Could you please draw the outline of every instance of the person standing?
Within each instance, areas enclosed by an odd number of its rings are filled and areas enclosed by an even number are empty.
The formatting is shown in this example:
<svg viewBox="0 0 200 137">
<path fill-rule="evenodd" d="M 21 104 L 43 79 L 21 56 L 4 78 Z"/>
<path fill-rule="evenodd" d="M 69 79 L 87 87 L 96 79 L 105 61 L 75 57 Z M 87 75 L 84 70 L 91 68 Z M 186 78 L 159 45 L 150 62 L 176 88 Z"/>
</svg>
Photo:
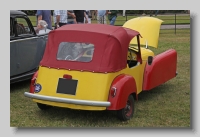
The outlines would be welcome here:
<svg viewBox="0 0 200 137">
<path fill-rule="evenodd" d="M 54 14 L 53 14 L 55 26 L 55 30 L 56 29 L 62 26 L 67 24 L 67 10 L 54 10 Z"/>
<path fill-rule="evenodd" d="M 156 17 L 159 12 L 159 10 L 156 10 L 155 15 Z"/>
<path fill-rule="evenodd" d="M 71 14 L 68 13 L 68 17 L 67 20 L 68 24 L 76 24 L 76 19 L 74 14 L 73 10 L 69 10 L 67 11 L 71 13 Z M 74 16 L 70 15 L 72 14 L 74 15 Z"/>
<path fill-rule="evenodd" d="M 84 19 L 84 23 L 87 24 L 87 23 L 90 24 L 91 24 L 91 17 L 92 19 L 91 11 L 89 10 L 85 10 L 86 16 L 86 17 L 88 20 L 88 22 L 86 23 L 85 17 Z"/>
<path fill-rule="evenodd" d="M 37 24 L 38 26 L 38 22 L 41 20 L 47 21 L 45 22 L 48 24 L 47 28 L 51 30 L 52 30 L 52 17 L 51 10 L 37 10 L 36 14 L 37 16 Z"/>
<path fill-rule="evenodd" d="M 114 25 L 117 17 L 118 11 L 119 10 L 110 10 L 106 13 L 108 13 L 108 18 L 110 22 L 110 25 Z"/>
<path fill-rule="evenodd" d="M 91 10 L 92 18 L 90 19 L 95 20 L 96 20 L 96 10 Z"/>
<path fill-rule="evenodd" d="M 106 21 L 106 15 L 107 11 L 105 10 L 98 10 L 96 11 L 97 17 L 97 23 L 100 24 L 107 24 Z"/>
<path fill-rule="evenodd" d="M 74 13 L 76 17 L 76 20 L 77 24 L 83 24 L 84 22 L 84 17 L 85 19 L 85 23 L 88 23 L 88 19 L 87 19 L 85 10 L 73 10 Z"/>
</svg>

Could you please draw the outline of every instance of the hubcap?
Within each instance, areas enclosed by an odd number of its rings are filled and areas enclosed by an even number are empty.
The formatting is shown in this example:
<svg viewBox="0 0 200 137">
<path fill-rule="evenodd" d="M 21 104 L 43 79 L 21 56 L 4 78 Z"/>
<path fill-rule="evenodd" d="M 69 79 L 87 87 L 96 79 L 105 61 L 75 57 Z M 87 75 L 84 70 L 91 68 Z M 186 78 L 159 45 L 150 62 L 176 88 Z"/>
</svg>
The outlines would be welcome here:
<svg viewBox="0 0 200 137">
<path fill-rule="evenodd" d="M 130 100 L 128 100 L 125 108 L 125 115 L 128 117 L 130 117 L 132 113 L 133 109 L 132 111 L 132 105 L 133 105 Z"/>
</svg>

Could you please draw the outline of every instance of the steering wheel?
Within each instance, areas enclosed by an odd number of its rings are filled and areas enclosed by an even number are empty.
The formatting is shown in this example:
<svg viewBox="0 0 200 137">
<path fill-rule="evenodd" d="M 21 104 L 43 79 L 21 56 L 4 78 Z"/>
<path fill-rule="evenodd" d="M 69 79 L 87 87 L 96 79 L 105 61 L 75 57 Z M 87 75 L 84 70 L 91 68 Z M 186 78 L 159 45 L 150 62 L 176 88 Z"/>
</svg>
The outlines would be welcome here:
<svg viewBox="0 0 200 137">
<path fill-rule="evenodd" d="M 65 60 L 73 60 L 73 57 L 71 55 L 67 55 L 65 58 Z"/>
<path fill-rule="evenodd" d="M 128 56 L 129 60 L 128 64 L 132 63 L 131 62 L 131 60 L 133 60 L 132 54 L 131 50 L 129 50 L 130 54 Z"/>
</svg>

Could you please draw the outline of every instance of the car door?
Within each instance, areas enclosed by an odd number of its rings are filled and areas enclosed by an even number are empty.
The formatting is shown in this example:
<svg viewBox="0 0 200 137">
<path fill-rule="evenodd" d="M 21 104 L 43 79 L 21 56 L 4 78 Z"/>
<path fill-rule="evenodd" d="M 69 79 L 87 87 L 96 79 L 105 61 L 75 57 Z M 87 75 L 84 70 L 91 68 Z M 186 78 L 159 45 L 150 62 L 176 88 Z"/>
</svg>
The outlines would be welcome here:
<svg viewBox="0 0 200 137">
<path fill-rule="evenodd" d="M 142 90 L 143 72 L 144 68 L 144 64 L 143 62 L 141 63 L 139 58 L 139 54 L 140 50 L 139 52 L 138 48 L 135 48 L 130 46 L 128 51 L 127 58 L 127 68 L 125 73 L 133 77 L 136 83 L 137 90 L 137 94 L 139 94 Z"/>
<path fill-rule="evenodd" d="M 21 16 L 19 17 L 14 17 L 10 18 L 11 28 L 12 32 L 10 38 L 10 77 L 15 76 L 27 73 L 32 71 L 37 68 L 42 57 L 44 51 L 45 45 L 44 37 L 42 36 L 37 36 L 34 31 L 33 28 L 32 23 L 31 25 L 30 20 L 25 17 Z"/>
</svg>

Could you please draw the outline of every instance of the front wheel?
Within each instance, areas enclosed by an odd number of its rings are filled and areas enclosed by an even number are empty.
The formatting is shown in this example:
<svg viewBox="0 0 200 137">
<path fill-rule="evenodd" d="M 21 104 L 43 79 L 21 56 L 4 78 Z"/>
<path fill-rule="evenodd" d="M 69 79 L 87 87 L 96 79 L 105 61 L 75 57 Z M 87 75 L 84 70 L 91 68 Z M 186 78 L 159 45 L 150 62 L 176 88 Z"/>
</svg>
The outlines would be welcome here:
<svg viewBox="0 0 200 137">
<path fill-rule="evenodd" d="M 38 108 L 40 108 L 42 110 L 46 110 L 50 108 L 51 108 L 51 106 L 39 103 L 37 103 Z"/>
<path fill-rule="evenodd" d="M 126 106 L 123 108 L 119 110 L 117 110 L 117 114 L 119 118 L 120 119 L 124 121 L 126 121 L 130 119 L 130 117 L 131 119 L 134 113 L 134 107 L 135 109 L 134 104 L 134 99 L 132 95 L 129 95 L 128 99 L 126 103 Z"/>
</svg>

